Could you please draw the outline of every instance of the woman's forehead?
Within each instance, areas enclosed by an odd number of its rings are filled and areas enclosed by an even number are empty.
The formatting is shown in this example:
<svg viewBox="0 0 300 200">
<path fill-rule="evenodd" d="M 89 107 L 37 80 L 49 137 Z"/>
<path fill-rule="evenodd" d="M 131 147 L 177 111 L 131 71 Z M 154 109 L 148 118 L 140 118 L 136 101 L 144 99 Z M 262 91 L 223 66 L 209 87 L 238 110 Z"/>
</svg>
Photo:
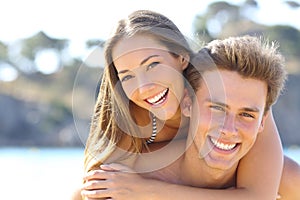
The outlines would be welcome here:
<svg viewBox="0 0 300 200">
<path fill-rule="evenodd" d="M 122 56 L 128 54 L 132 52 L 141 51 L 149 49 L 160 51 L 162 50 L 166 51 L 168 49 L 160 43 L 159 43 L 158 39 L 155 39 L 154 37 L 147 35 L 135 35 L 131 37 L 122 38 L 119 42 L 116 43 L 112 50 L 112 56 L 113 60 L 117 59 Z"/>
</svg>

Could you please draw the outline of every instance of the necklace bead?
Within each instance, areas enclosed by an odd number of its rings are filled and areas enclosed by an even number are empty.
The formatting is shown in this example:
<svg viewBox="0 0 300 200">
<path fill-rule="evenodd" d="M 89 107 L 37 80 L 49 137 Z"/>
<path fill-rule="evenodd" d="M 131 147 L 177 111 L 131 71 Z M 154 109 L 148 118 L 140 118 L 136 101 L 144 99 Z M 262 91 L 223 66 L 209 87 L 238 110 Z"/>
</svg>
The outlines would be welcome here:
<svg viewBox="0 0 300 200">
<path fill-rule="evenodd" d="M 157 131 L 156 116 L 153 114 L 151 114 L 152 118 L 152 133 L 150 138 L 146 140 L 147 144 L 150 144 L 154 142 L 156 138 L 157 132 Z"/>
</svg>

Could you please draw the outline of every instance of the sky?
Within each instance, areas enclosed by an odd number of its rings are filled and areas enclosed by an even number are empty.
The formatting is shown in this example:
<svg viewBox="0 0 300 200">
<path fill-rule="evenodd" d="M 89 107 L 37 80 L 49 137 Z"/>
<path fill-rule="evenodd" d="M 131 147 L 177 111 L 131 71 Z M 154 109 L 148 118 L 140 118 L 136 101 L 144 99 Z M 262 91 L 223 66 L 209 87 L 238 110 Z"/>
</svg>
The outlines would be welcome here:
<svg viewBox="0 0 300 200">
<path fill-rule="evenodd" d="M 117 21 L 137 9 L 148 9 L 162 13 L 171 19 L 187 37 L 192 34 L 192 23 L 196 15 L 205 12 L 206 6 L 216 0 L 185 0 L 181 1 L 167 0 L 107 0 L 103 1 L 99 0 L 77 0 L 73 1 L 59 0 L 9 0 L 1 3 L 0 22 L 1 26 L 0 35 L 0 41 L 10 44 L 20 39 L 29 37 L 42 30 L 49 36 L 54 38 L 69 39 L 70 43 L 69 47 L 71 56 L 76 57 L 85 56 L 86 51 L 85 42 L 90 39 L 107 39 Z M 254 18 L 256 18 L 258 22 L 269 25 L 276 24 L 282 24 L 293 25 L 300 30 L 300 9 L 292 10 L 282 3 L 284 0 L 274 0 L 270 1 L 264 0 L 257 0 L 260 8 L 258 13 L 253 13 Z M 228 0 L 227 2 L 239 5 L 245 0 Z M 300 3 L 300 0 L 294 0 L 296 1 Z"/>
<path fill-rule="evenodd" d="M 45 31 L 50 37 L 67 38 L 74 40 L 85 40 L 91 38 L 99 38 L 103 39 L 107 38 L 114 25 L 119 19 L 124 17 L 131 12 L 138 9 L 148 9 L 160 12 L 174 21 L 185 34 L 189 34 L 191 30 L 192 21 L 197 14 L 205 12 L 206 7 L 214 0 L 185 0 L 181 1 L 165 0 L 110 0 L 106 1 L 96 0 L 79 0 L 75 1 L 57 0 L 25 0 L 10 0 L 1 5 L 0 20 L 1 27 L 0 36 L 0 41 L 13 41 L 19 38 L 26 38 L 41 30 Z M 298 8 L 297 12 L 291 12 L 287 7 L 282 4 L 282 0 L 273 0 L 270 7 L 270 1 L 262 0 L 257 0 L 261 8 L 256 17 L 263 23 L 284 23 L 295 24 L 300 29 L 300 11 Z M 239 4 L 245 0 L 229 0 L 235 4 Z M 300 4 L 300 0 L 297 0 Z"/>
</svg>

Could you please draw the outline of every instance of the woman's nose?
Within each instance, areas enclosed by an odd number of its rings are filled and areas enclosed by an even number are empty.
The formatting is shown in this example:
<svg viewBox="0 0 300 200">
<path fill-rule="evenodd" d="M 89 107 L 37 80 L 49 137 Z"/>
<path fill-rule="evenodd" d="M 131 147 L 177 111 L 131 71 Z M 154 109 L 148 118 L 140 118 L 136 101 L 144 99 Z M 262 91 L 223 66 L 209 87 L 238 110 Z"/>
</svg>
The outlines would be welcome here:
<svg viewBox="0 0 300 200">
<path fill-rule="evenodd" d="M 154 88 L 154 84 L 153 81 L 150 80 L 145 73 L 138 73 L 140 74 L 136 74 L 138 87 L 138 90 L 140 94 L 143 94 Z"/>
</svg>

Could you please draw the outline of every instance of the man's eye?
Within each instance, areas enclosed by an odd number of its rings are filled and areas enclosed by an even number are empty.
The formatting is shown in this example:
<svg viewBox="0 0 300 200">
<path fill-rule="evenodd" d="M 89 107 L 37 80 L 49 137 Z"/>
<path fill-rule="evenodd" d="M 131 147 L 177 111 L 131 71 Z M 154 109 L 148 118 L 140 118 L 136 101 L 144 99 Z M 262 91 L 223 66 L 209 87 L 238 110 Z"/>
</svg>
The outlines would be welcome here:
<svg viewBox="0 0 300 200">
<path fill-rule="evenodd" d="M 153 62 L 147 66 L 147 70 L 151 69 L 155 67 L 160 63 L 158 62 Z"/>
<path fill-rule="evenodd" d="M 133 76 L 131 75 L 128 75 L 124 76 L 121 80 L 121 82 L 124 82 L 129 80 L 133 78 Z"/>
<path fill-rule="evenodd" d="M 247 118 L 255 118 L 252 114 L 246 113 L 241 113 L 240 115 Z"/>
<path fill-rule="evenodd" d="M 223 107 L 214 105 L 211 105 L 210 107 L 211 109 L 224 112 L 225 110 Z"/>
</svg>

